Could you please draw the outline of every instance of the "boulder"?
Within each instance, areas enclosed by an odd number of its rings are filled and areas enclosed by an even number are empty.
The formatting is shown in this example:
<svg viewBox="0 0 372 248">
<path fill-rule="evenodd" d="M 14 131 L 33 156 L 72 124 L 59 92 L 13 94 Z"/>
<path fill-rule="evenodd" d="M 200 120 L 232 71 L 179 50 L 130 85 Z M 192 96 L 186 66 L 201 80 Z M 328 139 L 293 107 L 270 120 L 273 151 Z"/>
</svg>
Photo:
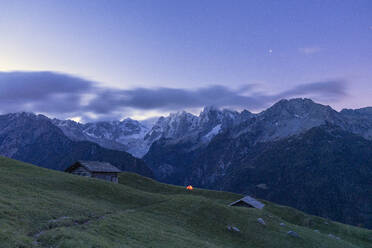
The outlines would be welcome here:
<svg viewBox="0 0 372 248">
<path fill-rule="evenodd" d="M 260 224 L 265 225 L 266 225 L 265 221 L 261 218 L 258 218 L 257 220 Z"/>
<path fill-rule="evenodd" d="M 291 230 L 286 233 L 289 235 L 295 237 L 299 237 L 298 233 L 294 231 Z"/>
<path fill-rule="evenodd" d="M 230 231 L 236 232 L 240 232 L 240 229 L 234 226 L 227 226 L 227 229 Z"/>
<path fill-rule="evenodd" d="M 328 237 L 335 239 L 340 240 L 340 238 L 332 234 L 328 234 Z"/>
</svg>

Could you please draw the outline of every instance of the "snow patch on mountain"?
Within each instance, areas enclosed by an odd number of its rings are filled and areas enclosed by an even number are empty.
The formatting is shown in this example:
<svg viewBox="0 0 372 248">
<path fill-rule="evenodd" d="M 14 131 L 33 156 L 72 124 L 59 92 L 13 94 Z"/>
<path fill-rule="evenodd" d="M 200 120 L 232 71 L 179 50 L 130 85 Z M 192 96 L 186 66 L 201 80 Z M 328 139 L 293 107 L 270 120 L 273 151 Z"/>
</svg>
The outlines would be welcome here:
<svg viewBox="0 0 372 248">
<path fill-rule="evenodd" d="M 221 124 L 218 124 L 218 125 L 214 127 L 211 131 L 204 136 L 204 137 L 207 141 L 211 141 L 211 139 L 219 133 L 221 129 Z"/>
<path fill-rule="evenodd" d="M 172 113 L 165 117 L 141 121 L 138 121 L 128 118 L 121 121 L 111 121 L 82 124 L 71 120 L 63 120 L 53 119 L 52 122 L 62 130 L 66 136 L 73 140 L 78 141 L 88 140 L 97 143 L 106 148 L 126 151 L 137 157 L 143 157 L 149 150 L 152 144 L 160 139 L 165 139 L 169 142 L 184 142 L 188 141 L 197 144 L 207 144 L 222 130 L 238 123 L 251 114 L 247 111 L 241 114 L 235 111 L 227 110 L 220 110 L 213 106 L 208 106 L 203 109 L 199 116 L 183 111 Z"/>
<path fill-rule="evenodd" d="M 125 151 L 130 150 L 136 150 L 137 146 L 140 149 L 143 140 L 150 128 L 142 124 L 138 121 L 128 118 L 122 121 L 118 121 L 102 122 L 81 124 L 71 120 L 61 120 L 53 119 L 52 122 L 62 130 L 66 136 L 75 141 L 83 141 L 85 140 L 97 143 L 106 148 Z"/>
</svg>

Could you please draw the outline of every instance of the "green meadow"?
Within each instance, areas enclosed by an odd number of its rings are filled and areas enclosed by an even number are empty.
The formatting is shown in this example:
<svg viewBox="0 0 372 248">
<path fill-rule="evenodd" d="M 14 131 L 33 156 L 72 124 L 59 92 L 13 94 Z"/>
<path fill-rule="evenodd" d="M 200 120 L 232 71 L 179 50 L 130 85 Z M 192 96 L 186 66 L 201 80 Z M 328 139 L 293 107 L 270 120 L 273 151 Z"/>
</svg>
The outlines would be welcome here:
<svg viewBox="0 0 372 248">
<path fill-rule="evenodd" d="M 372 231 L 335 222 L 306 214 L 291 208 L 264 201 L 266 205 L 263 210 L 228 206 L 229 203 L 243 197 L 233 193 L 196 189 L 189 191 L 183 187 L 168 185 L 131 173 L 122 173 L 117 184 L 46 169 L 0 156 L 0 248 L 22 247 L 27 248 L 46 247 L 63 248 L 72 247 L 77 248 L 176 247 L 218 248 L 227 247 L 252 247 L 286 247 L 315 248 L 372 247 Z M 288 235 L 288 231 L 295 231 L 299 236 Z M 227 226 L 236 227 L 239 231 L 229 230 Z M 258 223 L 257 218 L 262 218 L 266 224 Z"/>
</svg>

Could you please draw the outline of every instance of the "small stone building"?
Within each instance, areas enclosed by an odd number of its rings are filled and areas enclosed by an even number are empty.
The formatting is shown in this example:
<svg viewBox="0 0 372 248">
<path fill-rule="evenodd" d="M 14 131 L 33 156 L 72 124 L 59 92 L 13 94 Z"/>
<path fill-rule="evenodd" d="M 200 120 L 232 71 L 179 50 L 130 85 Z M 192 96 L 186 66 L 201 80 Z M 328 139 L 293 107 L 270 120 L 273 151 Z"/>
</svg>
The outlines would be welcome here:
<svg viewBox="0 0 372 248">
<path fill-rule="evenodd" d="M 249 196 L 245 196 L 245 197 L 238 200 L 228 205 L 230 206 L 234 206 L 249 207 L 260 209 L 261 209 L 266 205 L 259 201 Z"/>
<path fill-rule="evenodd" d="M 116 183 L 118 183 L 118 175 L 121 171 L 117 168 L 109 163 L 105 162 L 91 161 L 77 161 L 72 165 L 68 167 L 65 171 L 66 172 L 77 175 L 95 178 L 110 181 Z"/>
</svg>

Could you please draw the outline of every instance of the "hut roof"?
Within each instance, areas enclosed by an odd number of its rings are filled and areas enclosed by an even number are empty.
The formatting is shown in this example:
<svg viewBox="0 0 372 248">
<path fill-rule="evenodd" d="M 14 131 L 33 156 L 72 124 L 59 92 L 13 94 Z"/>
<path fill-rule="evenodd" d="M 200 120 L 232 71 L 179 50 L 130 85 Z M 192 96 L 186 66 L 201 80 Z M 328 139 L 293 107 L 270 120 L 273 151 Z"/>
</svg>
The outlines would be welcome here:
<svg viewBox="0 0 372 248">
<path fill-rule="evenodd" d="M 261 209 L 266 205 L 257 200 L 249 196 L 246 196 L 230 204 L 229 205 L 229 206 L 233 206 L 240 202 L 243 202 L 255 208 Z"/>
<path fill-rule="evenodd" d="M 79 160 L 73 165 L 67 168 L 66 171 L 68 172 L 72 170 L 79 164 L 91 172 L 104 172 L 117 173 L 121 172 L 121 170 L 107 162 L 91 161 L 85 161 Z"/>
</svg>

